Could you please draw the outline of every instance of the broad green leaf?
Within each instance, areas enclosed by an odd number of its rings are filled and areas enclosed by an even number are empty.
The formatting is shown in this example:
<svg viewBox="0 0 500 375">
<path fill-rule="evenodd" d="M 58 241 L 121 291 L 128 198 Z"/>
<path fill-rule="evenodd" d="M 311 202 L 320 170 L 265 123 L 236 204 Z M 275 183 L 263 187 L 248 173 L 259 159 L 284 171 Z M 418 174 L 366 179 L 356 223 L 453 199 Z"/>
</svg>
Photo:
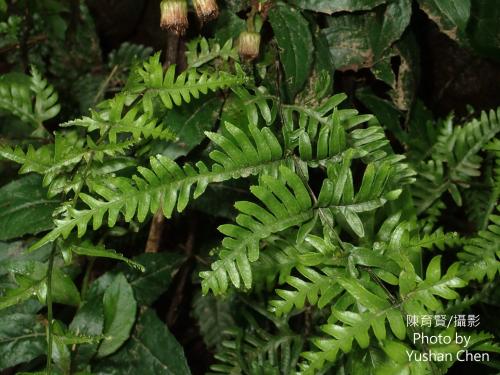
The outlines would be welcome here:
<svg viewBox="0 0 500 375">
<path fill-rule="evenodd" d="M 81 305 L 69 326 L 71 332 L 89 336 L 96 336 L 102 334 L 104 326 L 104 311 L 102 297 L 97 295 L 92 295 L 90 299 L 88 299 Z M 78 369 L 83 369 L 95 354 L 98 348 L 98 343 L 89 343 L 85 344 L 79 345 L 74 355 L 74 361 Z"/>
<path fill-rule="evenodd" d="M 411 0 L 394 0 L 389 2 L 381 18 L 378 15 L 378 35 L 374 44 L 375 48 L 375 55 L 377 59 L 390 47 L 392 43 L 400 38 L 410 22 L 411 12 Z"/>
<path fill-rule="evenodd" d="M 377 117 L 382 127 L 392 132 L 401 142 L 405 142 L 407 136 L 400 125 L 402 114 L 394 105 L 394 104 L 375 95 L 365 90 L 358 90 L 356 93 L 356 97 Z"/>
<path fill-rule="evenodd" d="M 28 263 L 31 261 L 36 261 L 43 262 L 47 260 L 52 248 L 51 244 L 45 246 L 38 251 L 29 253 L 26 251 L 28 246 L 26 242 L 22 241 L 16 241 L 14 242 L 0 242 L 0 275 L 6 274 L 13 270 L 16 265 L 24 262 Z"/>
<path fill-rule="evenodd" d="M 429 17 L 433 21 L 439 26 L 440 30 L 454 40 L 463 40 L 470 15 L 471 5 L 471 0 L 418 0 L 420 7 Z M 495 4 L 493 8 L 497 7 L 499 4 Z"/>
<path fill-rule="evenodd" d="M 214 96 L 209 98 L 205 97 L 191 102 L 168 112 L 165 120 L 169 128 L 177 137 L 176 142 L 169 145 L 162 151 L 158 151 L 174 160 L 180 156 L 184 156 L 188 153 L 205 138 L 204 132 L 212 130 L 219 115 L 222 102 L 221 98 Z"/>
<path fill-rule="evenodd" d="M 8 368 L 24 362 L 27 362 L 44 354 L 46 350 L 45 328 L 41 319 L 34 314 L 20 313 L 9 313 L 0 315 L 0 370 Z"/>
<path fill-rule="evenodd" d="M 370 10 L 380 5 L 388 2 L 388 0 L 292 0 L 291 3 L 296 5 L 301 8 L 317 12 L 330 14 L 338 12 L 351 12 L 365 10 Z"/>
<path fill-rule="evenodd" d="M 370 67 L 381 58 L 386 50 L 396 41 L 400 38 L 410 21 L 411 7 L 409 0 L 398 0 L 388 4 L 385 8 L 366 13 L 344 14 L 334 16 L 329 19 L 329 27 L 321 31 L 327 38 L 333 62 L 336 69 L 345 70 L 351 69 L 355 70 L 365 67 Z"/>
<path fill-rule="evenodd" d="M 12 263 L 12 271 L 15 276 L 17 286 L 7 289 L 0 298 L 0 310 L 17 304 L 36 296 L 44 304 L 47 296 L 47 264 L 34 261 L 22 261 L 20 262 Z M 77 306 L 80 302 L 80 297 L 79 292 L 72 279 L 59 268 L 54 268 L 52 274 L 52 298 L 54 302 L 73 306 Z"/>
<path fill-rule="evenodd" d="M 410 110 L 415 99 L 417 87 L 420 79 L 420 53 L 418 44 L 414 33 L 409 30 L 395 43 L 394 48 L 397 52 L 401 60 L 401 63 L 398 70 L 397 81 L 390 93 L 392 100 L 398 109 L 404 111 Z"/>
<path fill-rule="evenodd" d="M 106 337 L 102 342 L 98 351 L 98 356 L 103 357 L 113 353 L 128 339 L 130 332 L 135 320 L 137 304 L 134 298 L 132 287 L 130 285 L 122 274 L 118 274 L 114 280 L 104 293 L 103 299 L 104 311 L 104 328 L 103 332 Z"/>
<path fill-rule="evenodd" d="M 158 253 L 145 253 L 138 256 L 134 257 L 134 261 L 144 266 L 146 272 L 141 272 L 135 269 L 122 267 L 118 267 L 124 274 L 133 290 L 137 302 L 141 305 L 150 305 L 163 293 L 167 290 L 173 277 L 182 263 L 185 259 L 181 254 L 170 252 L 160 252 Z"/>
<path fill-rule="evenodd" d="M 59 335 L 64 335 L 64 329 L 60 322 L 56 320 L 53 321 L 52 354 L 51 358 L 55 366 L 56 373 L 66 374 L 70 373 L 71 361 L 71 353 L 67 345 L 63 341 Z"/>
<path fill-rule="evenodd" d="M 227 0 L 224 2 L 228 9 L 233 12 L 236 13 L 246 9 L 250 6 L 250 0 Z"/>
<path fill-rule="evenodd" d="M 298 10 L 282 3 L 278 3 L 270 12 L 269 17 L 280 52 L 280 59 L 284 69 L 287 85 L 292 99 L 301 89 L 308 78 L 313 59 L 313 42 L 308 23 Z"/>
<path fill-rule="evenodd" d="M 93 369 L 93 374 L 98 375 L 148 374 L 149 375 L 187 375 L 191 374 L 182 347 L 168 330 L 166 326 L 156 315 L 154 311 L 150 310 L 146 310 L 140 316 L 130 338 L 123 347 L 115 354 L 98 362 Z"/>
<path fill-rule="evenodd" d="M 317 32 L 314 37 L 315 47 L 315 55 L 314 68 L 317 72 L 321 72 L 323 70 L 327 72 L 333 76 L 334 70 L 333 64 L 330 52 L 328 46 L 328 41 L 323 33 Z"/>
<path fill-rule="evenodd" d="M 52 212 L 57 208 L 60 202 L 53 199 L 47 199 L 47 192 L 42 186 L 42 178 L 37 175 L 30 175 L 12 182 L 4 186 L 0 190 L 0 240 L 6 240 L 22 236 L 26 234 L 35 234 L 53 228 Z"/>
<path fill-rule="evenodd" d="M 237 40 L 238 37 L 242 31 L 246 30 L 246 25 L 244 20 L 239 17 L 234 13 L 226 10 L 222 10 L 216 22 L 215 27 L 215 33 L 214 38 L 220 45 L 224 45 L 229 39 Z"/>
<path fill-rule="evenodd" d="M 476 51 L 488 57 L 496 58 L 496 60 L 500 59 L 500 22 L 497 21 L 500 19 L 500 8 L 497 0 L 472 0 L 472 4 L 470 21 L 467 29 L 472 45 Z"/>
<path fill-rule="evenodd" d="M 376 78 L 386 83 L 392 87 L 394 87 L 396 80 L 395 74 L 392 67 L 391 60 L 394 56 L 392 54 L 388 54 L 384 57 L 379 60 L 379 61 L 375 63 L 371 69 Z"/>
<path fill-rule="evenodd" d="M 78 306 L 80 302 L 80 294 L 77 288 L 72 279 L 58 268 L 54 268 L 52 276 L 52 294 L 54 302 L 60 303 L 73 306 Z"/>
</svg>

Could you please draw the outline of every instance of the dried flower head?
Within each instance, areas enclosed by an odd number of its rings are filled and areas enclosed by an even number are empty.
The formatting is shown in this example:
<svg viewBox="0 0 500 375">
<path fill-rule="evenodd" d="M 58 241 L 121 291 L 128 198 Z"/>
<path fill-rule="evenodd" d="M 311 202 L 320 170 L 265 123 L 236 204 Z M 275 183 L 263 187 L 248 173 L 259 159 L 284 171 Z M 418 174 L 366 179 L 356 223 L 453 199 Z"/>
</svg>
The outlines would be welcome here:
<svg viewBox="0 0 500 375">
<path fill-rule="evenodd" d="M 188 20 L 187 16 L 188 12 L 188 8 L 186 0 L 162 0 L 160 7 L 161 7 L 161 18 L 160 25 L 162 28 L 170 30 L 178 34 L 184 34 L 188 26 Z"/>
<path fill-rule="evenodd" d="M 243 31 L 240 35 L 238 41 L 238 51 L 242 59 L 249 60 L 249 61 L 253 60 L 259 56 L 260 43 L 261 37 L 259 33 L 247 31 Z"/>
<path fill-rule="evenodd" d="M 219 9 L 216 0 L 194 0 L 193 2 L 196 13 L 201 22 L 207 22 L 217 18 L 219 13 Z"/>
</svg>

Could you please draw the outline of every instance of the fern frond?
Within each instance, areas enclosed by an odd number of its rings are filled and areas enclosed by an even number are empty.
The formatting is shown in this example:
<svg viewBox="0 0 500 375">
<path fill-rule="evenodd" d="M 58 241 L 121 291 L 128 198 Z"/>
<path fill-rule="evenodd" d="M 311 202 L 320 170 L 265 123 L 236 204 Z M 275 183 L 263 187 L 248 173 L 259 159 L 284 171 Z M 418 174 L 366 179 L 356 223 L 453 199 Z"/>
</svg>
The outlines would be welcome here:
<svg viewBox="0 0 500 375">
<path fill-rule="evenodd" d="M 102 103 L 99 107 L 99 111 L 91 110 L 91 116 L 77 119 L 61 124 L 62 127 L 73 126 L 78 126 L 85 127 L 88 133 L 98 130 L 101 137 L 108 136 L 109 142 L 113 144 L 117 142 L 117 136 L 120 134 L 131 134 L 133 139 L 137 141 L 143 139 L 175 140 L 175 136 L 170 129 L 164 127 L 154 118 L 148 113 L 139 114 L 139 106 L 134 106 L 123 114 L 126 102 L 126 96 L 119 94 L 113 98 Z"/>
<path fill-rule="evenodd" d="M 500 196 L 500 139 L 495 139 L 484 148 L 493 156 L 494 165 L 488 164 L 486 166 L 486 172 L 483 180 L 484 186 L 470 189 L 466 192 L 465 198 L 467 205 L 467 211 L 468 215 L 476 225 L 479 230 L 485 230 L 488 223 L 488 218 L 493 212 L 496 206 Z"/>
<path fill-rule="evenodd" d="M 471 179 L 480 175 L 480 169 L 482 158 L 477 154 L 500 130 L 500 108 L 496 111 L 482 112 L 481 117 L 462 126 L 452 127 L 451 121 L 443 128 L 433 149 L 432 160 L 422 162 L 415 167 L 421 178 L 413 190 L 414 197 L 417 205 L 418 214 L 422 213 L 446 191 L 450 192 L 457 204 L 461 206 L 461 195 L 458 187 L 468 187 Z"/>
<path fill-rule="evenodd" d="M 494 154 L 495 160 L 494 175 L 494 179 L 497 189 L 500 189 L 500 139 L 496 138 L 490 143 L 485 147 L 486 150 Z"/>
<path fill-rule="evenodd" d="M 357 278 L 362 270 L 369 266 L 372 273 L 379 276 L 382 280 L 397 284 L 397 277 L 401 270 L 398 264 L 392 260 L 387 260 L 387 257 L 371 249 L 360 247 L 353 247 L 348 254 L 340 252 L 325 239 L 314 236 L 308 236 L 305 240 L 317 248 L 318 253 L 312 252 L 303 257 L 303 263 L 296 266 L 297 276 L 290 276 L 284 281 L 296 290 L 289 290 L 277 289 L 276 294 L 282 299 L 271 301 L 272 310 L 279 316 L 285 313 L 289 313 L 293 308 L 302 309 L 307 298 L 308 303 L 322 308 L 344 293 L 344 289 L 336 280 L 340 277 L 347 277 L 347 270 L 351 276 Z M 324 262 L 318 262 L 323 256 L 328 259 Z M 325 248 L 335 252 L 335 254 L 329 252 L 325 253 Z M 322 267 L 316 270 L 312 266 Z M 336 268 L 328 267 L 330 265 Z"/>
<path fill-rule="evenodd" d="M 446 306 L 444 312 L 448 315 L 459 314 L 464 311 L 470 311 L 472 306 L 488 297 L 496 288 L 496 283 L 488 283 L 481 285 L 480 291 L 474 291 L 472 295 L 467 295 L 458 299 L 450 301 Z"/>
<path fill-rule="evenodd" d="M 260 374 L 287 375 L 294 373 L 295 368 L 298 361 L 302 344 L 301 336 L 288 331 L 272 334 L 255 324 L 246 330 L 238 329 L 226 330 L 226 339 L 222 344 L 222 349 L 215 356 L 218 363 L 211 365 L 209 374 L 213 375 L 228 374 L 241 374 L 256 375 Z"/>
<path fill-rule="evenodd" d="M 454 289 L 463 287 L 467 284 L 460 272 L 460 267 L 459 263 L 455 263 L 448 268 L 444 276 L 441 275 L 441 256 L 435 256 L 430 262 L 426 271 L 425 279 L 422 279 L 415 274 L 413 270 L 406 270 L 401 273 L 399 283 L 400 293 L 404 310 L 409 314 L 424 315 L 429 311 L 442 311 L 443 307 L 441 302 L 437 297 L 448 300 L 458 299 L 459 295 Z"/>
<path fill-rule="evenodd" d="M 108 213 L 108 225 L 114 225 L 121 210 L 125 215 L 125 220 L 129 221 L 136 215 L 139 221 L 143 221 L 149 212 L 155 213 L 161 202 L 165 216 L 170 217 L 176 205 L 178 213 L 184 210 L 190 198 L 192 186 L 197 186 L 192 197 L 196 198 L 204 192 L 208 184 L 258 174 L 277 174 L 279 166 L 284 164 L 293 165 L 296 159 L 291 155 L 285 154 L 276 136 L 266 127 L 259 129 L 253 124 L 249 125 L 249 136 L 233 125 L 225 123 L 229 137 L 218 133 L 206 132 L 207 137 L 221 148 L 210 153 L 210 157 L 214 162 L 210 169 L 201 161 L 194 166 L 187 164 L 182 167 L 162 155 L 151 159 L 151 170 L 143 167 L 138 168 L 139 174 L 130 179 L 124 178 L 112 179 L 89 187 L 101 197 L 97 198 L 86 194 L 81 195 L 82 200 L 88 208 L 81 210 L 70 209 L 65 218 L 58 221 L 60 226 L 41 240 L 35 247 L 52 240 L 62 234 L 66 235 L 78 224 L 80 236 L 85 233 L 87 224 L 92 218 L 94 230 L 102 225 L 103 216 Z M 323 159 L 311 158 L 307 150 L 298 150 L 300 158 L 311 166 L 326 165 L 326 163 L 340 161 L 345 153 L 349 151 L 352 158 L 359 155 L 350 149 L 347 141 L 340 141 L 334 137 L 344 132 L 338 127 L 330 136 L 328 131 L 324 132 L 330 141 L 320 143 L 317 148 L 317 156 Z M 387 163 L 397 169 L 403 165 L 397 158 L 391 158 Z M 399 176 L 407 176 L 401 170 Z M 365 144 L 370 144 L 368 139 Z"/>
<path fill-rule="evenodd" d="M 88 208 L 82 210 L 72 209 L 67 211 L 67 216 L 58 222 L 58 227 L 35 245 L 36 248 L 62 235 L 66 237 L 76 225 L 79 229 L 78 232 L 80 236 L 85 233 L 88 222 L 93 218 L 93 228 L 97 230 L 102 224 L 104 215 L 108 213 L 108 225 L 114 225 L 122 209 L 127 222 L 135 216 L 142 223 L 149 212 L 155 213 L 160 205 L 166 218 L 171 216 L 176 205 L 178 212 L 182 212 L 188 204 L 193 186 L 196 186 L 192 197 L 196 198 L 204 192 L 208 183 L 225 181 L 229 179 L 264 173 L 268 170 L 275 171 L 283 161 L 283 151 L 277 139 L 268 128 L 258 129 L 254 126 L 250 126 L 253 142 L 240 130 L 233 125 L 225 124 L 228 131 L 233 134 L 236 144 L 228 138 L 216 133 L 207 133 L 208 137 L 221 146 L 225 153 L 218 150 L 213 151 L 209 156 L 215 161 L 210 170 L 201 160 L 194 166 L 187 164 L 181 167 L 166 157 L 160 155 L 150 159 L 151 169 L 138 167 L 139 174 L 130 179 L 124 178 L 113 178 L 90 186 L 93 191 L 99 195 L 99 199 L 83 193 L 79 196 Z"/>
<path fill-rule="evenodd" d="M 262 284 L 270 288 L 274 287 L 276 283 L 280 284 L 284 284 L 294 269 L 301 265 L 308 266 L 315 266 L 323 264 L 340 264 L 338 249 L 330 243 L 316 236 L 311 235 L 307 235 L 304 241 L 298 244 L 293 240 L 289 239 L 288 233 L 284 232 L 280 237 L 276 236 L 272 236 L 266 239 L 265 251 L 261 253 L 259 259 L 254 263 L 252 263 L 252 270 L 254 278 L 254 288 L 259 289 Z"/>
<path fill-rule="evenodd" d="M 192 98 L 199 98 L 200 94 L 206 94 L 210 91 L 214 91 L 225 88 L 239 86 L 243 85 L 247 80 L 240 66 L 236 65 L 237 70 L 235 75 L 223 71 L 212 73 L 205 72 L 199 73 L 194 67 L 183 72 L 176 77 L 175 74 L 176 65 L 171 65 L 165 73 L 159 60 L 160 54 L 157 53 L 144 63 L 142 68 L 139 68 L 135 73 L 137 80 L 126 87 L 126 93 L 135 97 L 139 96 L 144 108 L 144 112 L 149 113 L 153 113 L 153 99 L 159 98 L 166 108 L 171 109 L 175 105 L 180 105 L 184 102 L 189 103 Z"/>
<path fill-rule="evenodd" d="M 197 294 L 193 302 L 193 309 L 192 314 L 196 319 L 205 343 L 209 348 L 220 347 L 224 338 L 224 332 L 234 326 L 235 324 L 233 317 L 234 300 L 231 298 L 222 299 L 211 296 L 201 296 L 201 294 Z"/>
<path fill-rule="evenodd" d="M 427 269 L 426 277 L 423 281 L 413 272 L 403 271 L 400 278 L 400 289 L 402 301 L 396 304 L 392 304 L 388 300 L 369 290 L 358 280 L 341 276 L 336 278 L 341 286 L 356 299 L 357 303 L 365 307 L 363 312 L 332 310 L 332 315 L 329 319 L 329 323 L 321 327 L 322 331 L 334 338 L 316 338 L 311 341 L 320 350 L 307 352 L 301 354 L 309 361 L 305 367 L 305 374 L 314 374 L 315 369 L 323 368 L 325 361 L 334 362 L 339 352 L 349 353 L 352 349 L 355 340 L 362 349 L 369 346 L 371 339 L 371 330 L 378 341 L 384 341 L 387 337 L 386 320 L 395 337 L 403 341 L 406 335 L 406 328 L 402 311 L 406 314 L 424 315 L 431 311 L 442 311 L 442 304 L 436 297 L 451 300 L 459 297 L 458 293 L 453 289 L 465 286 L 466 282 L 457 277 L 458 263 L 450 267 L 445 275 L 441 276 L 440 256 L 432 259 Z"/>
<path fill-rule="evenodd" d="M 239 61 L 239 56 L 236 48 L 234 48 L 232 39 L 227 40 L 225 44 L 221 47 L 220 44 L 212 40 L 208 40 L 203 37 L 190 40 L 186 45 L 186 55 L 188 67 L 193 68 L 197 68 L 209 62 L 218 58 L 222 59 L 224 61 L 232 60 Z"/>
<path fill-rule="evenodd" d="M 58 102 L 58 95 L 53 86 L 48 84 L 48 82 L 43 78 L 35 67 L 31 67 L 31 76 L 32 74 L 30 89 L 35 94 L 34 114 L 38 121 L 42 122 L 56 116 L 59 112 L 61 108 Z"/>
<path fill-rule="evenodd" d="M 210 289 L 216 294 L 223 294 L 227 289 L 230 281 L 236 288 L 240 287 L 242 281 L 245 288 L 250 288 L 252 284 L 252 275 L 250 263 L 256 261 L 259 257 L 260 240 L 291 227 L 300 225 L 313 217 L 312 201 L 306 188 L 298 176 L 286 167 L 280 167 L 280 171 L 287 184 L 271 176 L 262 176 L 260 185 L 251 187 L 252 193 L 264 204 L 266 209 L 251 202 L 238 202 L 234 205 L 240 212 L 236 219 L 238 225 L 226 224 L 219 227 L 219 231 L 227 236 L 222 242 L 222 248 L 218 254 L 220 259 L 212 263 L 210 271 L 201 272 L 202 284 L 202 290 L 205 295 Z"/>
<path fill-rule="evenodd" d="M 283 181 L 272 176 L 262 176 L 260 185 L 251 188 L 252 193 L 264 204 L 265 208 L 250 202 L 237 202 L 235 206 L 240 212 L 236 219 L 237 225 L 224 225 L 218 228 L 226 237 L 218 254 L 220 259 L 211 264 L 211 270 L 200 273 L 202 280 L 202 288 L 205 295 L 210 289 L 216 294 L 226 293 L 230 281 L 237 289 L 241 285 L 240 278 L 245 288 L 250 288 L 252 281 L 251 263 L 259 258 L 260 240 L 291 227 L 304 225 L 314 219 L 317 210 L 328 210 L 336 221 L 345 222 L 357 236 L 364 237 L 364 228 L 358 213 L 372 211 L 381 206 L 388 200 L 396 199 L 401 190 L 390 190 L 392 186 L 390 165 L 384 163 L 378 168 L 371 164 L 367 167 L 359 191 L 354 195 L 349 157 L 338 169 L 335 164 L 328 168 L 329 179 L 325 179 L 316 204 L 313 206 L 308 190 L 298 176 L 286 167 L 280 167 Z"/>
<path fill-rule="evenodd" d="M 258 125 L 260 118 L 264 119 L 266 125 L 269 125 L 273 123 L 277 114 L 277 106 L 275 105 L 276 97 L 269 94 L 267 89 L 262 86 L 256 87 L 250 90 L 244 87 L 236 86 L 231 89 L 238 97 L 247 114 L 248 123 Z"/>
<path fill-rule="evenodd" d="M 0 146 L 0 157 L 17 163 L 21 165 L 19 172 L 21 174 L 34 172 L 44 176 L 43 183 L 43 187 L 49 187 L 49 196 L 54 196 L 63 190 L 67 192 L 71 190 L 74 185 L 71 181 L 71 176 L 69 172 L 73 170 L 75 166 L 83 160 L 88 160 L 92 157 L 97 161 L 103 161 L 105 156 L 111 156 L 116 157 L 124 154 L 127 149 L 133 144 L 130 141 L 111 144 L 105 144 L 96 145 L 89 136 L 87 140 L 86 146 L 83 139 L 79 139 L 75 133 L 69 132 L 64 133 L 55 133 L 54 143 L 42 146 L 36 149 L 30 144 L 25 152 L 21 146 L 13 148 L 6 146 Z M 92 169 L 89 174 L 91 175 L 96 171 Z"/>
<path fill-rule="evenodd" d="M 107 249 L 102 245 L 95 245 L 88 241 L 83 242 L 79 243 L 74 242 L 69 244 L 63 253 L 70 259 L 72 253 L 83 256 L 107 258 L 121 261 L 127 264 L 131 267 L 143 272 L 145 271 L 144 266 L 132 260 L 127 258 L 121 254 L 111 249 Z"/>
<path fill-rule="evenodd" d="M 338 273 L 332 268 L 324 268 L 318 271 L 311 267 L 307 267 L 299 265 L 296 268 L 299 276 L 288 276 L 286 279 L 286 284 L 294 288 L 294 290 L 284 289 L 276 289 L 276 293 L 281 299 L 270 300 L 270 308 L 278 317 L 289 312 L 295 308 L 300 310 L 305 306 L 306 300 L 311 305 L 316 305 L 320 308 L 323 308 L 344 291 L 340 285 L 334 280 Z"/>
<path fill-rule="evenodd" d="M 344 311 L 332 310 L 332 315 L 337 320 L 339 324 L 328 324 L 321 326 L 321 330 L 333 338 L 317 338 L 312 340 L 313 344 L 320 350 L 319 352 L 311 351 L 302 353 L 302 356 L 308 360 L 308 368 L 305 374 L 314 374 L 314 370 L 322 368 L 325 361 L 332 362 L 335 360 L 339 352 L 349 353 L 353 348 L 353 343 L 357 342 L 361 349 L 366 349 L 370 343 L 371 329 L 378 340 L 385 340 L 387 337 L 386 321 L 392 332 L 397 338 L 402 339 L 406 336 L 406 329 L 402 314 L 399 310 L 389 306 L 385 309 L 379 312 L 371 312 L 357 313 L 349 311 Z"/>
<path fill-rule="evenodd" d="M 8 112 L 26 122 L 31 124 L 35 128 L 42 128 L 43 122 L 56 116 L 60 110 L 60 106 L 58 103 L 58 95 L 54 88 L 43 78 L 35 67 L 31 68 L 31 77 L 27 77 L 23 75 L 4 75 L 0 80 L 0 109 Z"/>
<path fill-rule="evenodd" d="M 151 47 L 147 47 L 142 45 L 124 42 L 116 49 L 111 52 L 108 57 L 108 66 L 112 68 L 115 66 L 128 67 L 132 66 L 138 62 L 142 61 L 146 59 L 152 54 L 153 50 Z"/>
<path fill-rule="evenodd" d="M 476 237 L 470 239 L 466 242 L 463 252 L 458 253 L 458 257 L 463 263 L 462 267 L 464 273 L 463 278 L 467 280 L 474 280 L 483 281 L 486 276 L 488 280 L 493 280 L 500 270 L 500 215 L 496 214 L 492 214 L 488 217 L 490 223 L 485 230 L 481 230 Z M 497 211 L 500 211 L 500 206 L 497 206 Z"/>
<path fill-rule="evenodd" d="M 418 252 L 422 249 L 431 249 L 435 247 L 440 250 L 444 250 L 445 247 L 451 247 L 459 244 L 461 240 L 456 232 L 445 232 L 441 227 L 432 232 L 425 232 L 421 233 L 418 226 L 402 221 L 390 228 L 383 224 L 378 236 L 381 241 L 377 243 L 378 248 L 386 252 L 387 255 L 394 256 L 403 251 L 404 253 Z"/>
</svg>

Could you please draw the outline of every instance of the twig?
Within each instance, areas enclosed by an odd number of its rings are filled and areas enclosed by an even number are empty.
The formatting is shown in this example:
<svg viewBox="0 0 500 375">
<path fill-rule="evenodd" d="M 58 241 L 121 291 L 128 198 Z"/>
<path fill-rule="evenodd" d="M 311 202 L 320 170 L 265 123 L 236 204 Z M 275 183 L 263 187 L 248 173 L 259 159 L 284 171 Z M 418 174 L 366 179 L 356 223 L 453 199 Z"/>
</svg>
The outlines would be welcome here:
<svg viewBox="0 0 500 375">
<path fill-rule="evenodd" d="M 176 63 L 177 59 L 179 43 L 179 35 L 171 31 L 167 31 L 167 41 L 165 49 L 165 57 L 164 68 L 168 68 L 171 65 Z"/>
<path fill-rule="evenodd" d="M 98 91 L 93 100 L 93 104 L 95 105 L 103 96 L 112 78 L 116 73 L 118 71 L 119 65 L 114 65 L 111 71 L 105 80 L 101 85 Z"/>
<path fill-rule="evenodd" d="M 155 253 L 159 251 L 162 233 L 165 226 L 165 219 L 161 207 L 160 207 L 155 214 L 152 219 L 145 250 L 146 253 Z M 167 42 L 165 48 L 165 57 L 164 68 L 168 68 L 171 65 L 177 62 L 179 43 L 179 35 L 171 31 L 167 31 Z"/>
<path fill-rule="evenodd" d="M 158 253 L 161 241 L 161 237 L 163 230 L 165 226 L 165 218 L 163 214 L 161 207 L 155 214 L 152 219 L 145 250 L 146 253 Z"/>
<path fill-rule="evenodd" d="M 196 229 L 196 220 L 197 219 L 193 218 L 190 223 L 190 229 L 187 240 L 184 246 L 184 251 L 188 258 L 181 268 L 178 275 L 178 282 L 171 302 L 168 311 L 166 319 L 167 324 L 170 328 L 176 323 L 178 316 L 178 307 L 180 306 L 183 299 L 183 293 L 185 286 L 194 264 L 192 255 L 193 251 Z"/>
<path fill-rule="evenodd" d="M 47 374 L 51 375 L 52 361 L 53 332 L 52 324 L 53 318 L 52 293 L 52 274 L 56 248 L 56 244 L 54 241 L 52 248 L 49 258 L 46 280 L 47 284 L 47 296 L 46 300 L 47 304 L 48 333 L 47 354 L 47 362 L 46 366 Z"/>
<path fill-rule="evenodd" d="M 84 276 L 82 283 L 81 294 L 82 300 L 84 300 L 88 291 L 89 286 L 90 282 L 90 278 L 92 273 L 93 266 L 95 262 L 96 257 L 88 257 L 88 260 Z"/>
<path fill-rule="evenodd" d="M 34 36 L 30 38 L 26 41 L 26 47 L 30 47 L 34 45 L 44 41 L 47 40 L 47 35 L 42 34 L 40 35 Z M 3 54 L 9 52 L 13 50 L 20 49 L 22 44 L 18 43 L 14 43 L 0 48 L 0 54 Z"/>
</svg>

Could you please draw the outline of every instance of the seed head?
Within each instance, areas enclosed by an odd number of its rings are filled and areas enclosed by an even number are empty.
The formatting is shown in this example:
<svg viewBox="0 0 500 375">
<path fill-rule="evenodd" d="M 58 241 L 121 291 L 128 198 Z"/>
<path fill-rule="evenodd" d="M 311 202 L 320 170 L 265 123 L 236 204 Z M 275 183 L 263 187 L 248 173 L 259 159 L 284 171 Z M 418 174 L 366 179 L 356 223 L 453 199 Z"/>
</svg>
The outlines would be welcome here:
<svg viewBox="0 0 500 375">
<path fill-rule="evenodd" d="M 162 28 L 170 30 L 180 35 L 184 34 L 188 26 L 188 20 L 187 16 L 188 12 L 188 8 L 186 0 L 162 0 L 160 7 L 161 9 L 161 18 L 160 25 Z"/>
<path fill-rule="evenodd" d="M 238 51 L 242 59 L 250 61 L 253 60 L 259 56 L 260 43 L 261 37 L 259 33 L 247 31 L 243 31 L 240 35 L 238 41 Z"/>
</svg>

